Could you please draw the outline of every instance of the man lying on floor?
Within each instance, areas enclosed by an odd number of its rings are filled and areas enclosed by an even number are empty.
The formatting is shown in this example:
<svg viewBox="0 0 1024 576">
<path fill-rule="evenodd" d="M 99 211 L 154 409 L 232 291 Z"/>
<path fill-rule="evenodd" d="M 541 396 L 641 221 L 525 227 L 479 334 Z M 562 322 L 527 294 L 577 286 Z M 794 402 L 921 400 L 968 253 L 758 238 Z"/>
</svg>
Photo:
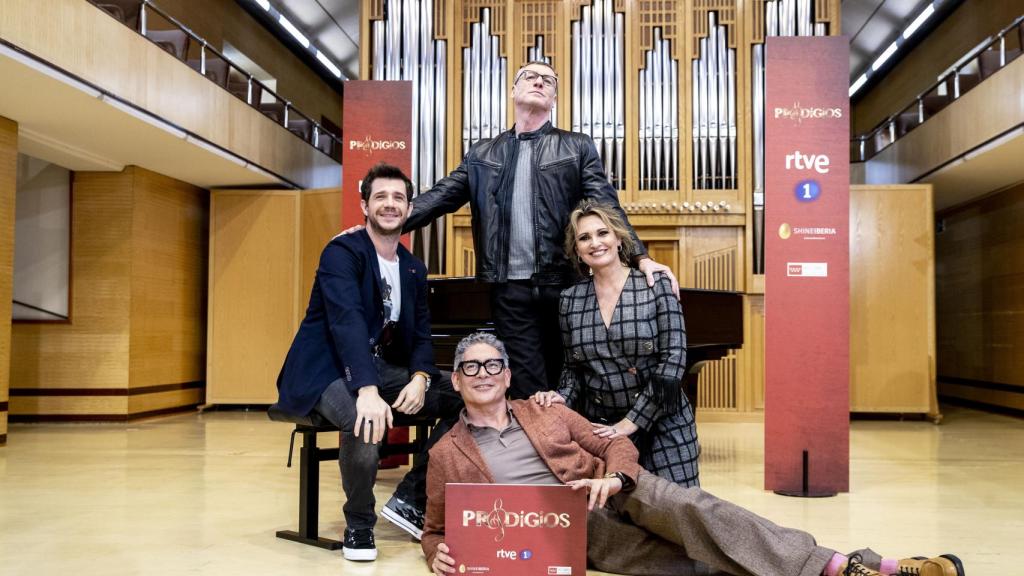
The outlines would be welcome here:
<svg viewBox="0 0 1024 576">
<path fill-rule="evenodd" d="M 811 534 L 778 525 L 697 488 L 685 488 L 644 471 L 637 463 L 637 451 L 627 438 L 602 439 L 593 433 L 591 423 L 562 405 L 544 407 L 531 400 L 505 400 L 511 376 L 504 344 L 491 334 L 479 333 L 465 337 L 456 348 L 452 381 L 466 405 L 459 422 L 430 450 L 427 511 L 422 547 L 431 570 L 438 576 L 455 572 L 460 552 L 445 545 L 445 484 L 454 483 L 566 484 L 589 492 L 587 560 L 591 567 L 608 572 L 659 575 L 700 575 L 711 574 L 793 576 L 879 575 L 964 576 L 963 566 L 952 554 L 928 559 L 883 559 L 869 549 L 847 556 L 817 545 Z"/>
</svg>

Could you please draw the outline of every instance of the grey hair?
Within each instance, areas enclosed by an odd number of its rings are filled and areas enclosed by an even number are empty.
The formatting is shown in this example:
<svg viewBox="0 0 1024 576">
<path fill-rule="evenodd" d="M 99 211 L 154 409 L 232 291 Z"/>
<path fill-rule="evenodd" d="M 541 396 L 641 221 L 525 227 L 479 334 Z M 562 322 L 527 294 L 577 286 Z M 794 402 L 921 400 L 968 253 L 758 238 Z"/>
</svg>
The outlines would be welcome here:
<svg viewBox="0 0 1024 576">
<path fill-rule="evenodd" d="M 463 338 L 457 345 L 454 358 L 453 370 L 458 371 L 463 361 L 464 356 L 468 348 L 476 344 L 485 344 L 491 346 L 497 351 L 507 367 L 509 362 L 508 355 L 504 343 L 492 333 L 488 332 L 475 332 Z"/>
</svg>

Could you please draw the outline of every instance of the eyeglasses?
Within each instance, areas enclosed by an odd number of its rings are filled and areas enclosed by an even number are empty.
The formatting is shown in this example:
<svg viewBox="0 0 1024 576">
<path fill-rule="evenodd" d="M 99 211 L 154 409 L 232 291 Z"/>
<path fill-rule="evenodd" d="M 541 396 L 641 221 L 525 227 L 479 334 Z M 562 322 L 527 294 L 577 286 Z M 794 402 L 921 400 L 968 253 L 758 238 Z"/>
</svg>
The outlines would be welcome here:
<svg viewBox="0 0 1024 576">
<path fill-rule="evenodd" d="M 514 83 L 518 83 L 522 79 L 529 83 L 535 82 L 537 78 L 541 78 L 545 87 L 554 88 L 557 86 L 558 80 L 556 76 L 540 74 L 531 70 L 522 70 L 517 77 Z"/>
<path fill-rule="evenodd" d="M 458 370 L 466 376 L 475 376 L 479 374 L 481 367 L 490 375 L 496 375 L 502 372 L 505 367 L 505 363 L 504 359 L 498 358 L 479 361 L 467 360 L 460 363 Z"/>
</svg>

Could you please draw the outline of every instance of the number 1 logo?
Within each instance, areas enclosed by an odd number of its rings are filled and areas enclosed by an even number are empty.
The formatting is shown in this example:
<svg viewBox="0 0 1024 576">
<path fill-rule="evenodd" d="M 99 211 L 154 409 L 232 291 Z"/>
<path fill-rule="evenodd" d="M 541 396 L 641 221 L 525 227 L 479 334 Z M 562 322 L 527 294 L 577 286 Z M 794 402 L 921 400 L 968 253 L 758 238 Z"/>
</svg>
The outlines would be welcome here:
<svg viewBox="0 0 1024 576">
<path fill-rule="evenodd" d="M 811 202 L 817 200 L 821 193 L 821 189 L 819 183 L 815 180 L 805 180 L 798 183 L 794 191 L 797 200 L 801 202 Z"/>
</svg>

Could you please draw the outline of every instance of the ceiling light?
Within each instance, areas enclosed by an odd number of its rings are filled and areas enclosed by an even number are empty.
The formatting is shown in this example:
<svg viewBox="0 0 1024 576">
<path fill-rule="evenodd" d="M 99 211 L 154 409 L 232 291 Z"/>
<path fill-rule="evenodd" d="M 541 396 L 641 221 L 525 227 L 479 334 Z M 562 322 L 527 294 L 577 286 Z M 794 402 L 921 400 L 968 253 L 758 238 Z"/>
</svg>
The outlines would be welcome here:
<svg viewBox="0 0 1024 576">
<path fill-rule="evenodd" d="M 279 15 L 278 18 L 280 24 L 297 40 L 306 48 L 309 48 L 310 44 L 309 40 L 304 35 L 283 15 Z"/>
<path fill-rule="evenodd" d="M 323 53 L 317 50 L 316 56 L 319 61 L 332 73 L 337 77 L 341 78 L 341 70 Z"/>
<path fill-rule="evenodd" d="M 877 71 L 896 51 L 898 48 L 897 42 L 893 41 L 879 57 L 873 62 L 871 67 L 873 71 Z"/>
<path fill-rule="evenodd" d="M 849 88 L 849 96 L 851 97 L 866 83 L 867 79 L 867 74 L 865 73 L 860 76 Z"/>
<path fill-rule="evenodd" d="M 914 20 L 905 30 L 903 33 L 903 38 L 906 39 L 910 37 L 934 12 L 934 4 L 929 4 Z"/>
</svg>

